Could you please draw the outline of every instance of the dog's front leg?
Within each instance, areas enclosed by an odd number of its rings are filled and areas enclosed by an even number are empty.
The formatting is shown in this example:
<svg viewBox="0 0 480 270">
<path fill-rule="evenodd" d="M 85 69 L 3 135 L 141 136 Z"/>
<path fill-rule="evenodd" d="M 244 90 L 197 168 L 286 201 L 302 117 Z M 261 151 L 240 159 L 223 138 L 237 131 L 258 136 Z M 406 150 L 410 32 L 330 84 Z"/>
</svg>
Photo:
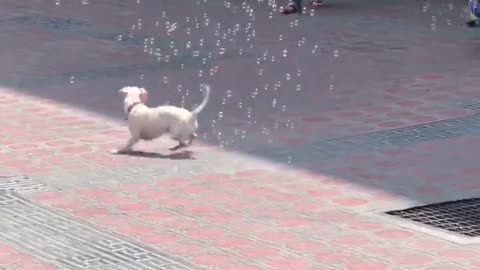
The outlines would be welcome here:
<svg viewBox="0 0 480 270">
<path fill-rule="evenodd" d="M 199 136 L 195 133 L 192 133 L 190 136 L 189 140 L 187 145 L 191 145 L 196 137 Z"/>
<path fill-rule="evenodd" d="M 139 137 L 135 136 L 132 136 L 127 142 L 125 146 L 117 151 L 119 153 L 123 153 L 132 151 L 133 146 L 139 141 Z"/>
</svg>

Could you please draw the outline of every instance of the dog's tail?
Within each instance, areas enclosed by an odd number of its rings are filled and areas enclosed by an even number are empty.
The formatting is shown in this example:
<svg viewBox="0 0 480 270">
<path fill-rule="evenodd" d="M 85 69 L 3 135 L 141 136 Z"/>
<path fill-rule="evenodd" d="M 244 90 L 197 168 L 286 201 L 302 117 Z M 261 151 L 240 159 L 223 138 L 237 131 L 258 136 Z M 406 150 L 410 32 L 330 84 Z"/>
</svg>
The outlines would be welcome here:
<svg viewBox="0 0 480 270">
<path fill-rule="evenodd" d="M 210 86 L 206 84 L 203 84 L 202 87 L 203 99 L 200 105 L 195 108 L 192 112 L 192 114 L 197 115 L 205 108 L 209 100 L 210 94 Z"/>
</svg>

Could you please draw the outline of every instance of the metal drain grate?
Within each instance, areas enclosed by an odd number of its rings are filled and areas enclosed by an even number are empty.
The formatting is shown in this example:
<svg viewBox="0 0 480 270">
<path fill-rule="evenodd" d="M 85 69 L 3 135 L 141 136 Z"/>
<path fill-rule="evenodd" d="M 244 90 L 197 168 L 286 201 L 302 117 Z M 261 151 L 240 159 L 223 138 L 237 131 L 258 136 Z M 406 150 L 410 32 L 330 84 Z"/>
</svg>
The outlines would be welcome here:
<svg viewBox="0 0 480 270">
<path fill-rule="evenodd" d="M 445 202 L 409 208 L 402 210 L 397 210 L 386 212 L 386 214 L 399 217 L 427 225 L 470 237 L 480 236 L 480 198 L 472 198 L 470 199 L 465 199 Z"/>
<path fill-rule="evenodd" d="M 480 111 L 480 103 L 476 103 L 472 104 L 464 105 L 463 108 L 469 109 L 471 110 Z"/>
<path fill-rule="evenodd" d="M 21 175 L 17 175 L 15 176 L 0 176 L 0 191 L 7 192 L 15 192 L 23 194 L 24 193 L 29 193 L 43 191 L 48 191 L 52 189 L 48 185 L 35 181 L 31 178 L 27 176 Z"/>
<path fill-rule="evenodd" d="M 16 246 L 39 258 L 51 261 L 57 264 L 61 269 L 80 270 L 136 270 L 140 269 L 151 270 L 198 270 L 204 268 L 198 268 L 180 258 L 172 256 L 167 253 L 111 232 L 100 230 L 99 228 L 40 206 L 14 192 L 6 193 L 0 193 L 0 216 L 3 220 L 0 224 L 0 239 Z"/>
</svg>

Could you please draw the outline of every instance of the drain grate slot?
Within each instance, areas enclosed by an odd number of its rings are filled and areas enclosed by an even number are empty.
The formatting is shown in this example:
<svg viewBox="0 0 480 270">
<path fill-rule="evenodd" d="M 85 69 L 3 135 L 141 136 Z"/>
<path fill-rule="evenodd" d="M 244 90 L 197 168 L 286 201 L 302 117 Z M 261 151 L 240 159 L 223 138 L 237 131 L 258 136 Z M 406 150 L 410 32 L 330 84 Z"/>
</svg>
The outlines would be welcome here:
<svg viewBox="0 0 480 270">
<path fill-rule="evenodd" d="M 462 106 L 464 108 L 477 111 L 480 111 L 480 103 L 473 103 L 475 104 L 470 104 Z"/>
<path fill-rule="evenodd" d="M 388 211 L 386 214 L 402 218 L 433 227 L 460 234 L 465 236 L 472 237 L 480 236 L 480 198 L 472 198 L 468 199 L 464 199 L 420 206 L 410 208 L 401 210 Z"/>
</svg>

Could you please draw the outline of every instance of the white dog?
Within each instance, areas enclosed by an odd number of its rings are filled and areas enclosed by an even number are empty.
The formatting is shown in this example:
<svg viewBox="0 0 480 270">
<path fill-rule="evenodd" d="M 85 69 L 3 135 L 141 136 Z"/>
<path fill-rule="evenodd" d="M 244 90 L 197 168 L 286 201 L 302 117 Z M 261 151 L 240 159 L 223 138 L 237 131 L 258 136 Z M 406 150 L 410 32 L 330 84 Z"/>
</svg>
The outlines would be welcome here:
<svg viewBox="0 0 480 270">
<path fill-rule="evenodd" d="M 152 140 L 168 133 L 172 139 L 178 141 L 178 145 L 169 149 L 174 151 L 187 146 L 191 144 L 196 136 L 196 131 L 198 128 L 197 116 L 206 106 L 209 100 L 210 92 L 210 85 L 202 85 L 203 99 L 200 105 L 192 111 L 177 107 L 168 105 L 151 108 L 146 105 L 148 92 L 143 88 L 128 86 L 119 90 L 120 93 L 124 95 L 124 110 L 127 117 L 130 134 L 130 138 L 124 147 L 115 152 L 127 152 L 131 151 L 133 146 L 140 140 Z"/>
</svg>

